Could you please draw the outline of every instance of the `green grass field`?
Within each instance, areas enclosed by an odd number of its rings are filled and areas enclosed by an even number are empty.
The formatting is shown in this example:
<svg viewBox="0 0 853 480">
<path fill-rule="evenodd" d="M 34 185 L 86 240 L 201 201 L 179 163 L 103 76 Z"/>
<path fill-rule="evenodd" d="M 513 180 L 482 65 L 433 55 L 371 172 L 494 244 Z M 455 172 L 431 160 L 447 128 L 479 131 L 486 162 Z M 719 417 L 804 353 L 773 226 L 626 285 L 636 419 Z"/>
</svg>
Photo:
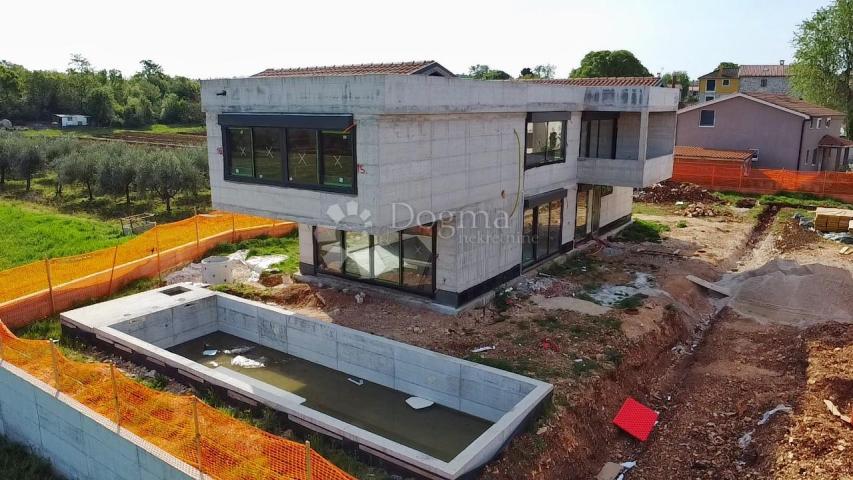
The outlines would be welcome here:
<svg viewBox="0 0 853 480">
<path fill-rule="evenodd" d="M 82 216 L 62 214 L 51 208 L 16 201 L 0 200 L 0 269 L 4 269 L 49 257 L 55 257 L 79 254 L 121 243 L 130 237 L 123 237 L 118 222 L 106 222 Z"/>
<path fill-rule="evenodd" d="M 129 132 L 136 132 L 160 134 L 195 134 L 204 135 L 207 128 L 203 125 L 175 125 L 156 124 L 135 129 L 109 128 L 85 128 L 65 130 L 60 130 L 55 128 L 35 130 L 25 130 L 24 136 L 43 137 L 58 137 L 63 135 L 78 136 L 90 136 L 109 135 L 114 133 Z"/>
</svg>

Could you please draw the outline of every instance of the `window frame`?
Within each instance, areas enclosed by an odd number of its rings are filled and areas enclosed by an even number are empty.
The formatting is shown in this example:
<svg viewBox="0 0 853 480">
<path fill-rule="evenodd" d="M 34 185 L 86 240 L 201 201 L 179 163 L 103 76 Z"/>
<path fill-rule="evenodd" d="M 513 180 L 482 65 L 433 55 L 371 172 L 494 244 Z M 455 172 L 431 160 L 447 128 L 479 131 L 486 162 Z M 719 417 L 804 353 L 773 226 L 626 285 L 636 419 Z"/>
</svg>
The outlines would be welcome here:
<svg viewBox="0 0 853 480">
<path fill-rule="evenodd" d="M 749 148 L 748 150 L 752 152 L 751 162 L 759 162 L 760 150 L 759 148 Z"/>
<path fill-rule="evenodd" d="M 525 122 L 523 151 L 524 151 L 524 170 L 526 171 L 535 168 L 564 163 L 567 161 L 566 154 L 568 123 L 571 119 L 571 112 L 534 112 L 528 113 Z M 562 127 L 561 144 L 560 148 L 561 156 L 561 160 L 548 161 L 533 165 L 528 165 L 527 140 L 527 128 L 530 123 L 545 123 L 547 128 L 547 123 L 551 122 L 560 122 Z M 546 159 L 549 157 L 546 152 Z"/>
<path fill-rule="evenodd" d="M 346 131 L 317 126 L 275 126 L 257 125 L 249 126 L 220 124 L 222 136 L 222 148 L 224 181 L 232 182 L 270 186 L 353 195 L 357 194 L 358 163 L 357 158 L 357 129 L 354 125 L 347 132 L 352 138 L 352 185 L 348 187 L 340 187 L 323 184 L 324 172 L 324 160 L 322 145 L 322 131 Z M 282 180 L 270 180 L 260 179 L 256 177 L 254 145 L 254 133 L 252 133 L 252 149 L 253 177 L 232 175 L 231 150 L 229 130 L 233 128 L 246 128 L 253 132 L 253 128 L 275 128 L 279 130 L 282 176 Z M 316 132 L 317 162 L 318 184 L 309 184 L 290 181 L 289 171 L 287 133 L 287 129 L 311 130 Z"/>
<path fill-rule="evenodd" d="M 761 78 L 760 81 L 760 87 L 762 88 L 766 88 L 768 85 L 768 79 L 766 78 Z"/>
<path fill-rule="evenodd" d="M 708 92 L 716 92 L 716 79 L 706 79 L 705 82 L 705 91 Z M 713 88 L 709 88 L 709 83 L 711 83 L 712 81 Z"/>
<path fill-rule="evenodd" d="M 722 86 L 730 86 L 730 79 L 722 79 Z"/>
<path fill-rule="evenodd" d="M 523 246 L 522 251 L 521 265 L 523 269 L 528 269 L 544 261 L 561 254 L 563 247 L 563 228 L 565 220 L 565 211 L 566 205 L 565 198 L 566 192 L 562 189 L 531 197 L 525 200 L 522 211 L 522 218 L 526 215 L 525 211 L 532 210 L 532 224 L 533 228 L 532 251 L 532 258 L 526 262 L 523 257 Z M 551 247 L 549 238 L 544 256 L 539 256 L 538 246 L 539 207 L 543 205 L 548 205 L 548 212 L 549 218 L 552 213 L 550 204 L 558 200 L 560 204 L 559 226 L 556 249 L 552 253 L 548 253 Z M 522 220 L 522 230 L 521 235 L 523 242 L 524 228 L 524 223 Z"/>
<path fill-rule="evenodd" d="M 826 117 L 825 122 L 825 126 L 826 128 L 830 128 L 832 119 L 832 117 Z"/>
<path fill-rule="evenodd" d="M 700 109 L 699 114 L 698 122 L 698 126 L 701 128 L 714 128 L 716 124 L 716 117 L 715 110 L 713 109 Z M 711 125 L 703 125 L 702 120 L 702 113 L 704 112 L 711 112 L 713 116 Z"/>
<path fill-rule="evenodd" d="M 362 278 L 346 273 L 346 261 L 347 255 L 345 230 L 340 237 L 341 253 L 341 272 L 336 272 L 322 269 L 319 263 L 319 246 L 317 241 L 316 230 L 318 226 L 312 226 L 311 233 L 313 252 L 313 265 L 314 273 L 328 275 L 343 278 L 349 280 L 402 291 L 423 297 L 434 298 L 437 290 L 437 261 L 438 255 L 437 250 L 438 222 L 418 226 L 421 227 L 429 226 L 432 232 L 431 259 L 431 290 L 427 292 L 423 290 L 405 286 L 403 264 L 405 256 L 405 248 L 403 242 L 403 236 L 406 231 L 417 226 L 408 227 L 402 230 L 395 231 L 400 247 L 398 258 L 398 282 L 394 283 L 374 279 L 375 269 L 374 249 L 376 245 L 376 235 L 365 232 L 368 236 L 370 257 L 370 278 Z M 335 227 L 321 227 L 337 231 Z"/>
</svg>

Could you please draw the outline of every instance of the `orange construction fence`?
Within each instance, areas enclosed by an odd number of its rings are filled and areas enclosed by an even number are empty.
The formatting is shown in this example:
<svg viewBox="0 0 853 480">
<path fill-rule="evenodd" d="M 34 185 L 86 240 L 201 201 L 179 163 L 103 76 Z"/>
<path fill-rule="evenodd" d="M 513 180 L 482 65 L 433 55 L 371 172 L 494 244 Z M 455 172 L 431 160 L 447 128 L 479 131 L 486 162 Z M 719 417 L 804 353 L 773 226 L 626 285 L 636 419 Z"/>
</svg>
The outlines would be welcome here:
<svg viewBox="0 0 853 480">
<path fill-rule="evenodd" d="M 832 172 L 828 171 L 814 172 L 750 168 L 750 164 L 735 161 L 715 160 L 696 160 L 681 158 L 677 155 L 674 160 L 672 180 L 680 182 L 688 182 L 704 186 L 714 190 L 750 193 L 770 194 L 782 191 L 805 193 L 836 198 L 843 201 L 853 202 L 853 172 Z"/>
<path fill-rule="evenodd" d="M 127 377 L 110 364 L 78 362 L 65 358 L 51 341 L 19 339 L 0 321 L 0 364 L 7 362 L 25 371 L 115 423 L 118 429 L 126 429 L 188 464 L 199 469 L 204 474 L 217 480 L 355 480 L 310 448 L 310 443 L 302 444 L 277 437 L 233 418 L 205 404 L 193 396 L 180 396 L 151 389 Z"/>
<path fill-rule="evenodd" d="M 295 223 L 230 213 L 199 214 L 181 221 L 157 226 L 120 245 L 74 256 L 44 260 L 0 271 L 0 316 L 10 328 L 19 328 L 41 318 L 112 294 L 134 280 L 157 277 L 174 268 L 198 259 L 208 250 L 223 242 L 234 242 L 263 235 L 278 236 L 285 235 L 298 229 Z"/>
</svg>

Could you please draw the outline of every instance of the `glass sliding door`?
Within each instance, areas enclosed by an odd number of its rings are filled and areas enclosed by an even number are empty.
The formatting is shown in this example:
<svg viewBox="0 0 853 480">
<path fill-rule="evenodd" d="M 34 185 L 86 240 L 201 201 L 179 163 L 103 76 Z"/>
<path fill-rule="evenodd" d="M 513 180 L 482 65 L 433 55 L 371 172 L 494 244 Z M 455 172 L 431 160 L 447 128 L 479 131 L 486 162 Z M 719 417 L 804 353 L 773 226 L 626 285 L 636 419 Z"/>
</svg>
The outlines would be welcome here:
<svg viewBox="0 0 853 480">
<path fill-rule="evenodd" d="M 559 252 L 562 238 L 562 200 L 554 200 L 525 208 L 522 235 L 522 264 L 526 266 L 533 264 Z"/>
<path fill-rule="evenodd" d="M 374 236 L 373 258 L 374 264 L 374 279 L 380 282 L 395 284 L 399 284 L 401 280 L 400 275 L 401 270 L 400 267 L 401 256 L 400 247 L 400 237 L 399 232 L 392 232 Z"/>
<path fill-rule="evenodd" d="M 372 278 L 371 255 L 371 235 L 363 232 L 353 232 L 349 231 L 344 233 L 345 246 L 344 273 L 350 276 L 358 278 L 368 279 Z"/>
<path fill-rule="evenodd" d="M 589 194 L 589 190 L 583 189 L 579 184 L 579 189 L 577 193 L 575 231 L 575 240 L 582 240 L 587 236 L 588 230 L 588 214 Z"/>
<path fill-rule="evenodd" d="M 402 244 L 403 249 L 402 272 L 403 286 L 427 293 L 433 292 L 433 262 L 434 261 L 432 226 L 420 226 L 407 229 L 402 232 Z"/>
<path fill-rule="evenodd" d="M 342 273 L 343 258 L 343 232 L 337 230 L 321 227 L 316 227 L 315 234 L 317 249 L 318 266 L 324 270 L 336 273 Z"/>
</svg>

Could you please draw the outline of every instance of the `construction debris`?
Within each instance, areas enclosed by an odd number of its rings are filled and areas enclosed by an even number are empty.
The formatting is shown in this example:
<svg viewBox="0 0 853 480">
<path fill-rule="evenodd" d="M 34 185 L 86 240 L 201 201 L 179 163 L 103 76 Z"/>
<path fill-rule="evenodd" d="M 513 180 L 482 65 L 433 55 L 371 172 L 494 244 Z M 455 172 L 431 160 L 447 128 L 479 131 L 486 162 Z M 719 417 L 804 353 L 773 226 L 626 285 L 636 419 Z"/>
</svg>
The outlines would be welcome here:
<svg viewBox="0 0 853 480">
<path fill-rule="evenodd" d="M 655 411 L 644 405 L 629 396 L 623 404 L 613 421 L 614 424 L 635 438 L 641 441 L 646 441 L 657 421 L 659 414 Z"/>
<path fill-rule="evenodd" d="M 730 296 L 731 292 L 728 288 L 722 287 L 715 284 L 702 279 L 693 275 L 687 275 L 686 278 L 690 281 L 696 284 L 705 288 L 713 291 L 725 296 Z"/>
<path fill-rule="evenodd" d="M 700 186 L 694 184 L 666 181 L 644 189 L 637 195 L 636 200 L 641 202 L 654 203 L 699 202 L 707 204 L 719 204 L 723 202 L 712 193 Z"/>
<path fill-rule="evenodd" d="M 711 205 L 699 202 L 701 203 L 691 203 L 685 208 L 679 211 L 680 214 L 686 217 L 713 217 L 721 215 L 721 212 L 716 209 Z"/>
<path fill-rule="evenodd" d="M 824 402 L 831 414 L 839 418 L 843 421 L 849 424 L 853 424 L 853 421 L 851 421 L 851 416 L 853 416 L 853 411 L 850 416 L 843 415 L 834 403 L 828 399 L 824 399 Z"/>
<path fill-rule="evenodd" d="M 780 404 L 772 409 L 765 412 L 762 417 L 758 422 L 757 425 L 762 425 L 768 422 L 773 415 L 780 412 L 791 413 L 793 409 L 789 406 L 784 404 Z"/>
<path fill-rule="evenodd" d="M 825 232 L 849 232 L 853 221 L 853 210 L 842 209 L 834 208 L 818 207 L 816 211 L 815 223 L 815 227 L 818 231 Z"/>
</svg>

